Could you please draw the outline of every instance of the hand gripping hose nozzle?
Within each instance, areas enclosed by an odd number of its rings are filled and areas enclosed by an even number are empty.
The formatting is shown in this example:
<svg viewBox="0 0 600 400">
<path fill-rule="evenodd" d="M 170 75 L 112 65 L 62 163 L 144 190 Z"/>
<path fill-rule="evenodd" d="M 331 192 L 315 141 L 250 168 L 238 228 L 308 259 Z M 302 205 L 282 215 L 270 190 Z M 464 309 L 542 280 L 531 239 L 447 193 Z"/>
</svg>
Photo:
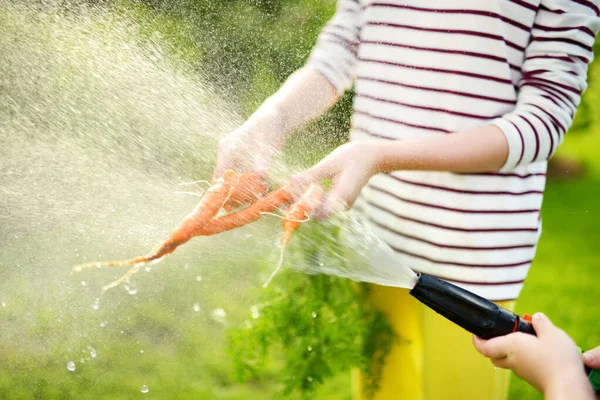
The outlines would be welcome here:
<svg viewBox="0 0 600 400">
<path fill-rule="evenodd" d="M 439 314 L 470 332 L 483 339 L 488 339 L 516 332 L 521 332 L 536 335 L 534 328 L 527 316 L 522 317 L 484 298 L 441 279 L 425 274 L 419 274 L 417 282 L 409 294 Z M 600 394 L 600 370 L 594 370 L 586 367 L 585 372 L 595 392 Z"/>
</svg>

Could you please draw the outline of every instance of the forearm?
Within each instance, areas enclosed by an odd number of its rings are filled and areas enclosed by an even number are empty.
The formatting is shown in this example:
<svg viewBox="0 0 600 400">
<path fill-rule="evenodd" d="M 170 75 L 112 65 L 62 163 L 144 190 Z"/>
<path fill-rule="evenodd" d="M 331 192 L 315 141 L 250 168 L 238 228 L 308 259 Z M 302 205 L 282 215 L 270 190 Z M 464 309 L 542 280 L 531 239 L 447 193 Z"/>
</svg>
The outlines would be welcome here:
<svg viewBox="0 0 600 400">
<path fill-rule="evenodd" d="M 568 400 L 572 399 L 591 400 L 595 400 L 595 396 L 589 382 L 583 373 L 575 373 L 575 371 L 570 371 L 558 378 L 553 380 L 551 384 L 544 391 L 544 396 L 545 400 Z"/>
<path fill-rule="evenodd" d="M 508 154 L 508 143 L 504 134 L 499 128 L 493 125 L 486 125 L 472 130 L 445 135 L 398 141 L 372 141 L 371 145 L 377 147 L 378 159 L 375 172 L 386 172 L 398 170 L 420 170 L 476 173 L 499 170 L 505 164 Z"/>
<path fill-rule="evenodd" d="M 299 128 L 322 115 L 338 101 L 339 97 L 333 85 L 321 74 L 310 67 L 305 66 L 292 74 L 277 92 L 266 100 L 261 106 L 246 122 L 244 126 L 253 129 L 276 129 L 278 133 L 286 137 Z"/>
</svg>

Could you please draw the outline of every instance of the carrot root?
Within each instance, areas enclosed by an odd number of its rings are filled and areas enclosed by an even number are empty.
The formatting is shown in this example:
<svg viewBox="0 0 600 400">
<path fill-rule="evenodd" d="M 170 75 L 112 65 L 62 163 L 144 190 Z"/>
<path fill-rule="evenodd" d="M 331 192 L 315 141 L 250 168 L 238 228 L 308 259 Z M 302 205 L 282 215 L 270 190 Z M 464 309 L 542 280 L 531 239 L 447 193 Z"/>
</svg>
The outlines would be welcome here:
<svg viewBox="0 0 600 400">
<path fill-rule="evenodd" d="M 130 277 L 137 273 L 141 267 L 143 265 L 137 264 L 134 267 L 127 271 L 124 275 L 117 279 L 102 287 L 101 294 L 115 287 L 116 287 L 122 283 L 128 281 Z"/>
<path fill-rule="evenodd" d="M 281 268 L 283 263 L 284 250 L 284 246 L 281 247 L 281 248 L 279 261 L 275 269 L 270 276 L 264 283 L 261 287 L 266 288 L 272 280 L 277 274 Z"/>
<path fill-rule="evenodd" d="M 239 181 L 236 173 L 231 170 L 227 170 L 211 187 L 201 195 L 201 200 L 196 206 L 179 224 L 176 229 L 172 231 L 166 240 L 153 248 L 149 255 L 123 260 L 103 262 L 94 262 L 73 266 L 75 273 L 87 268 L 117 267 L 129 265 L 135 265 L 120 278 L 103 287 L 103 292 L 118 285 L 126 280 L 138 271 L 141 266 L 148 262 L 157 263 L 161 261 L 165 256 L 172 253 L 177 247 L 191 239 L 194 235 L 195 231 L 201 228 L 209 222 L 223 207 L 228 201 L 232 193 L 233 185 Z"/>
</svg>

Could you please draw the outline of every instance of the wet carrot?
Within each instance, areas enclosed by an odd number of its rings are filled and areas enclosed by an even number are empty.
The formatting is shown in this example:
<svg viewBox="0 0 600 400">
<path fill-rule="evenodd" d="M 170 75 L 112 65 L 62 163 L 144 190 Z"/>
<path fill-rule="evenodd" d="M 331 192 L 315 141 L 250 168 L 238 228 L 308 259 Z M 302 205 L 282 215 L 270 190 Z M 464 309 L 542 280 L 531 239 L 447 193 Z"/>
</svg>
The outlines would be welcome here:
<svg viewBox="0 0 600 400">
<path fill-rule="evenodd" d="M 176 229 L 172 231 L 167 240 L 155 249 L 151 259 L 156 259 L 172 252 L 179 246 L 194 237 L 196 231 L 208 223 L 218 213 L 229 198 L 234 186 L 238 180 L 237 174 L 231 170 L 227 170 L 219 180 L 204 193 L 200 201 L 196 206 L 180 223 Z"/>
<path fill-rule="evenodd" d="M 312 183 L 300 199 L 290 207 L 283 220 L 284 233 L 281 239 L 280 244 L 281 249 L 279 262 L 276 268 L 268 279 L 262 286 L 266 287 L 281 268 L 283 261 L 283 255 L 286 246 L 289 242 L 293 233 L 299 228 L 302 223 L 308 221 L 310 217 L 310 213 L 319 205 L 323 198 L 324 192 L 323 188 L 317 183 Z"/>
<path fill-rule="evenodd" d="M 268 188 L 263 179 L 262 179 L 253 172 L 247 172 L 239 175 L 238 178 L 233 186 L 231 194 L 228 200 L 223 207 L 223 211 L 230 212 L 243 205 L 250 204 L 268 192 Z"/>
<path fill-rule="evenodd" d="M 290 203 L 293 198 L 293 196 L 287 185 L 271 192 L 258 200 L 246 208 L 214 219 L 195 232 L 194 236 L 208 236 L 217 234 L 244 226 L 259 219 L 263 213 L 275 211 L 280 207 Z"/>
<path fill-rule="evenodd" d="M 134 265 L 136 266 L 119 279 L 104 287 L 103 290 L 113 287 L 124 281 L 137 271 L 141 265 L 152 261 L 157 262 L 167 255 L 173 252 L 177 247 L 191 239 L 195 232 L 211 220 L 221 209 L 223 205 L 228 199 L 233 185 L 237 178 L 237 174 L 231 170 L 227 170 L 210 189 L 205 192 L 197 205 L 179 224 L 170 234 L 164 242 L 157 246 L 147 255 L 125 260 L 102 262 L 93 262 L 80 265 L 74 267 L 74 271 L 80 271 L 85 268 L 98 267 L 113 267 L 129 265 Z"/>
</svg>

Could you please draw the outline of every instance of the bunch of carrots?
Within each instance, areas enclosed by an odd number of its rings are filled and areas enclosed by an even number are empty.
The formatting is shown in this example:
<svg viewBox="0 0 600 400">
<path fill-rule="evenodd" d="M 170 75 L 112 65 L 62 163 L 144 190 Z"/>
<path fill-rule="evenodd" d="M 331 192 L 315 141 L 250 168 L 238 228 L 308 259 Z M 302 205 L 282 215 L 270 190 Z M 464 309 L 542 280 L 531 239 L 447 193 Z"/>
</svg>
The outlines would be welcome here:
<svg viewBox="0 0 600 400">
<path fill-rule="evenodd" d="M 93 262 L 75 266 L 73 270 L 78 271 L 88 268 L 115 267 L 133 265 L 122 277 L 104 286 L 102 292 L 113 288 L 126 281 L 144 265 L 161 261 L 165 256 L 174 252 L 176 248 L 197 236 L 210 236 L 238 228 L 258 220 L 262 215 L 271 213 L 291 203 L 294 197 L 290 186 L 286 185 L 269 193 L 266 184 L 252 172 L 239 174 L 232 170 L 226 170 L 221 177 L 213 181 L 209 189 L 203 193 L 198 204 L 178 225 L 169 235 L 167 239 L 152 249 L 149 254 L 130 259 L 104 262 Z M 293 233 L 304 222 L 310 220 L 310 213 L 323 201 L 324 189 L 317 183 L 313 183 L 295 203 L 290 206 L 283 219 L 284 233 L 281 240 L 281 255 L 277 267 L 263 286 L 266 287 L 282 266 L 285 247 L 290 240 Z"/>
</svg>

